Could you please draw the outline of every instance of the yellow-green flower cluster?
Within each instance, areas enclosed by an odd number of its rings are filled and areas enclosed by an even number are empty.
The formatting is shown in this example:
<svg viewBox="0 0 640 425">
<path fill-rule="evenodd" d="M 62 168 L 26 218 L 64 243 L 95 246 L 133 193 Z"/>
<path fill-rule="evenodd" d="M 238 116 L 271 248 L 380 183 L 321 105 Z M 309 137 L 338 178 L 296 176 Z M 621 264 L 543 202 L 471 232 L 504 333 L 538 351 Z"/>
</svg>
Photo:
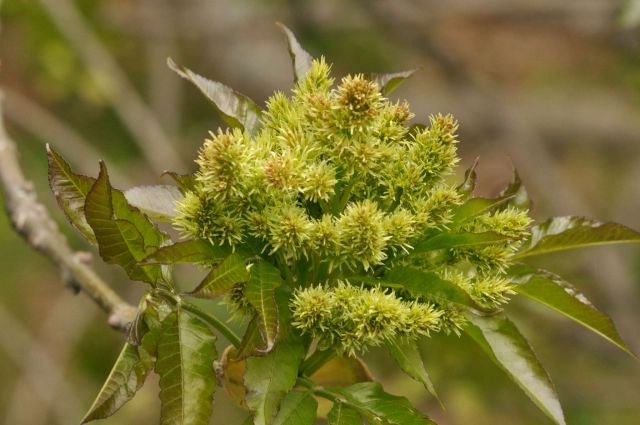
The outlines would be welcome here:
<svg viewBox="0 0 640 425">
<path fill-rule="evenodd" d="M 235 249 L 241 246 L 275 264 L 295 288 L 292 304 L 293 326 L 316 337 L 320 344 L 350 355 L 395 337 L 416 338 L 435 330 L 459 334 L 465 323 L 464 307 L 423 293 L 417 297 L 402 289 L 396 293 L 376 288 L 349 285 L 349 275 L 381 276 L 395 265 L 415 266 L 433 273 L 464 290 L 480 309 L 492 310 L 507 302 L 514 290 L 504 274 L 522 240 L 527 237 L 531 221 L 527 213 L 499 200 L 492 207 L 468 216 L 461 214 L 469 194 L 446 181 L 457 165 L 457 122 L 449 115 L 432 115 L 427 126 L 408 126 L 413 116 L 406 102 L 389 102 L 375 83 L 360 75 L 346 76 L 336 86 L 324 59 L 314 61 L 308 73 L 296 84 L 290 97 L 278 92 L 268 100 L 257 134 L 233 130 L 212 132 L 198 154 L 194 188 L 180 201 L 174 225 L 186 236 Z M 501 235 L 492 243 L 435 249 L 419 254 L 413 252 L 418 241 L 448 233 Z M 238 285 L 228 299 L 243 312 L 243 285 Z"/>
<path fill-rule="evenodd" d="M 253 136 L 238 130 L 212 132 L 199 152 L 195 189 L 180 202 L 175 225 L 187 236 L 208 240 L 213 244 L 238 246 L 249 242 L 265 253 L 282 257 L 289 264 L 312 253 L 331 269 L 369 269 L 384 262 L 390 253 L 411 251 L 412 241 L 427 227 L 438 228 L 450 222 L 452 208 L 461 203 L 456 190 L 444 183 L 443 178 L 456 165 L 456 122 L 449 116 L 432 117 L 430 126 L 410 133 L 408 123 L 412 116 L 406 103 L 392 103 L 383 97 L 378 86 L 361 75 L 347 76 L 334 89 L 329 66 L 321 59 L 314 62 L 310 72 L 296 85 L 291 98 L 279 92 L 268 100 L 260 131 Z"/>
<path fill-rule="evenodd" d="M 354 286 L 342 281 L 333 287 L 313 286 L 297 291 L 292 302 L 293 325 L 317 339 L 320 348 L 334 347 L 339 353 L 353 355 L 369 346 L 377 346 L 395 338 L 416 339 L 439 329 L 441 312 L 429 303 L 420 303 L 416 301 L 404 301 L 395 296 L 393 292 L 384 290 L 377 287 L 369 288 Z"/>
</svg>

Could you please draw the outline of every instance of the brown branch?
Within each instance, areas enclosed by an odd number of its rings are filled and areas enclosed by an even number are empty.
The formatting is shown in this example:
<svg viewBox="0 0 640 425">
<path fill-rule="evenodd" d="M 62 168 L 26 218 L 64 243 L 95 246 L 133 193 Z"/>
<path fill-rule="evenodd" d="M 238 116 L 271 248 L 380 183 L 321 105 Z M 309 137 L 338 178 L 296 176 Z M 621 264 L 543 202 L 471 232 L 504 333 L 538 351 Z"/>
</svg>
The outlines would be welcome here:
<svg viewBox="0 0 640 425">
<path fill-rule="evenodd" d="M 43 254 L 56 265 L 71 288 L 83 291 L 101 307 L 109 316 L 109 325 L 122 331 L 134 317 L 136 309 L 127 303 L 103 281 L 85 261 L 86 254 L 72 250 L 43 205 L 38 202 L 33 183 L 26 179 L 19 166 L 16 146 L 5 130 L 2 118 L 2 105 L 0 100 L 0 187 L 4 195 L 5 208 L 14 228 L 30 246 Z"/>
</svg>

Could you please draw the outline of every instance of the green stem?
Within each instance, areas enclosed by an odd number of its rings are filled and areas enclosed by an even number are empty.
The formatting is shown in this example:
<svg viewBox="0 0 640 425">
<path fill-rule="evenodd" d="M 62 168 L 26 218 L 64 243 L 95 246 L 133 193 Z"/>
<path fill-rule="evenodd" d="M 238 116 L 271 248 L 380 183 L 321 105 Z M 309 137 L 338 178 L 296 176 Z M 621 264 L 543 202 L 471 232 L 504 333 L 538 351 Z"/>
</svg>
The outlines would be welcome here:
<svg viewBox="0 0 640 425">
<path fill-rule="evenodd" d="M 319 369 L 330 360 L 335 357 L 335 351 L 330 349 L 322 351 L 317 350 L 308 358 L 301 364 L 300 372 L 305 375 L 310 376 Z"/>
<path fill-rule="evenodd" d="M 227 338 L 230 343 L 236 348 L 240 347 L 241 341 L 239 336 L 225 324 L 217 318 L 201 310 L 195 306 L 191 304 L 186 303 L 182 303 L 183 308 L 199 318 L 216 329 Z"/>
<path fill-rule="evenodd" d="M 351 196 L 351 193 L 356 183 L 356 179 L 357 178 L 353 177 L 343 191 L 337 205 L 335 207 L 334 211 L 334 215 L 339 215 L 343 211 Z"/>
</svg>

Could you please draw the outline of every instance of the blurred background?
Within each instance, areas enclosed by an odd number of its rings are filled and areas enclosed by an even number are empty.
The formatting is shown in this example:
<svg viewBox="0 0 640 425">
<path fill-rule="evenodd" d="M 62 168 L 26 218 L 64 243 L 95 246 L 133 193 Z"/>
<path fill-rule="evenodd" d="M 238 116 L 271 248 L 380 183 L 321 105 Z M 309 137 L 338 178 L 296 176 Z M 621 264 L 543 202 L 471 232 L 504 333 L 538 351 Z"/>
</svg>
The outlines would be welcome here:
<svg viewBox="0 0 640 425">
<path fill-rule="evenodd" d="M 274 24 L 278 20 L 291 27 L 307 50 L 334 63 L 335 74 L 371 71 L 387 72 L 422 68 L 391 97 L 409 99 L 417 121 L 425 121 L 429 113 L 453 113 L 460 121 L 462 170 L 479 155 L 480 194 L 495 195 L 510 178 L 512 163 L 518 169 L 536 204 L 532 215 L 541 220 L 550 215 L 578 214 L 617 221 L 640 230 L 640 30 L 640 2 L 609 0 L 468 0 L 325 1 L 285 0 L 3 0 L 0 37 L 5 114 L 9 132 L 17 142 L 25 172 L 75 248 L 89 250 L 63 218 L 47 185 L 45 143 L 52 143 L 78 170 L 95 176 L 100 157 L 108 161 L 115 186 L 160 183 L 161 170 L 193 171 L 193 158 L 207 131 L 222 125 L 207 100 L 165 66 L 167 57 L 242 91 L 261 104 L 275 90 L 289 90 L 293 79 L 285 40 Z M 4 213 L 0 216 L 0 423 L 37 425 L 77 423 L 93 400 L 120 349 L 123 336 L 109 328 L 101 311 L 87 298 L 65 289 L 55 268 L 14 234 Z M 640 423 L 640 365 L 612 345 L 549 310 L 518 299 L 508 308 L 555 381 L 569 425 L 632 425 Z M 406 395 L 441 425 L 545 424 L 550 423 L 469 339 L 434 337 L 423 344 L 424 359 L 447 410 L 442 410 L 421 386 L 393 369 L 384 351 L 373 351 L 365 357 L 389 392 Z M 600 308 L 611 314 L 628 346 L 640 353 L 640 249 L 632 245 L 592 249 L 536 260 L 575 283 Z M 158 383 L 153 377 L 135 399 L 103 424 L 159 423 Z M 105 266 L 96 255 L 94 262 L 101 275 L 134 304 L 143 287 L 132 283 L 115 267 Z M 217 392 L 212 424 L 238 424 L 246 415 Z M 179 270 L 178 278 L 186 287 L 196 281 L 194 270 Z"/>
</svg>

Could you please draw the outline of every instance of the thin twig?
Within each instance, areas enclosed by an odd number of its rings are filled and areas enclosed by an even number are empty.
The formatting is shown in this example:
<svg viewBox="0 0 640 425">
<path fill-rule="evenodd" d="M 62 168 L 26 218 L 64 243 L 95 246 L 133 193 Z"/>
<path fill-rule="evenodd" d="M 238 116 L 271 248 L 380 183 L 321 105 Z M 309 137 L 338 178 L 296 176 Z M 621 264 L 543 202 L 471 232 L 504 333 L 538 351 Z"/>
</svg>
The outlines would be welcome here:
<svg viewBox="0 0 640 425">
<path fill-rule="evenodd" d="M 114 110 L 133 135 L 143 154 L 155 171 L 159 173 L 167 169 L 183 170 L 184 162 L 180 159 L 180 155 L 155 116 L 130 82 L 125 73 L 99 39 L 92 31 L 82 16 L 70 0 L 39 0 L 58 28 L 64 35 L 77 52 L 88 68 L 97 76 L 95 80 L 111 103 Z"/>
<path fill-rule="evenodd" d="M 86 255 L 72 250 L 43 205 L 37 201 L 33 183 L 27 180 L 19 166 L 15 142 L 7 135 L 2 118 L 2 104 L 0 100 L 0 187 L 4 195 L 5 208 L 13 226 L 29 245 L 50 259 L 60 270 L 70 286 L 74 289 L 82 290 L 109 314 L 109 324 L 118 329 L 125 329 L 128 323 L 134 318 L 136 309 L 127 303 L 103 281 L 85 261 Z"/>
</svg>

